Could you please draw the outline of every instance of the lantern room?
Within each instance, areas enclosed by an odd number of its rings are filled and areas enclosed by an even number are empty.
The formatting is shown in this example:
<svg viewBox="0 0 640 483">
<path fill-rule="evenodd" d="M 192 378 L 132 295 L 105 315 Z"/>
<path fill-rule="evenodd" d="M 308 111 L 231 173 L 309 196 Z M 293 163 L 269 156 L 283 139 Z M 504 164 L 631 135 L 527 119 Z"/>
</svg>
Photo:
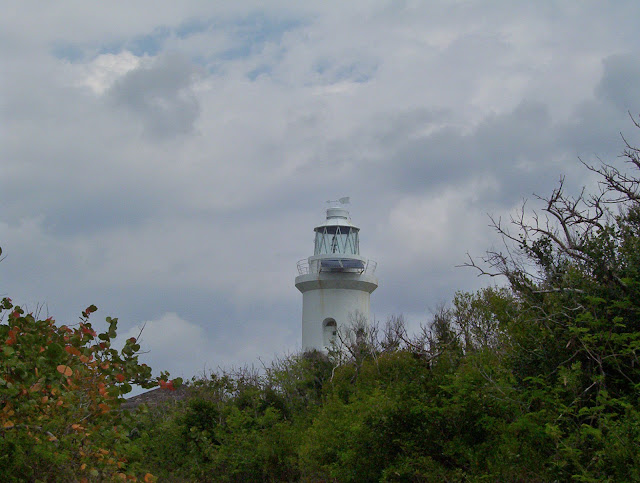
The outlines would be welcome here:
<svg viewBox="0 0 640 483">
<path fill-rule="evenodd" d="M 359 229 L 349 221 L 349 214 L 346 209 L 339 207 L 332 207 L 327 209 L 327 218 L 325 222 L 314 229 L 315 235 L 314 255 L 359 255 Z"/>
</svg>

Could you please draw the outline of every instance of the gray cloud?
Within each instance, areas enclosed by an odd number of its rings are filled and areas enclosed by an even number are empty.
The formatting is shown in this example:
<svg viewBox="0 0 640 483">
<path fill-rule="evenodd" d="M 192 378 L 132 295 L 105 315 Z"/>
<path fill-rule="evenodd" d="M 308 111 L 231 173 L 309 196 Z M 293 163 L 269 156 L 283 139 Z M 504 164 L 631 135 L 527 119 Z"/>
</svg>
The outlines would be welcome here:
<svg viewBox="0 0 640 483">
<path fill-rule="evenodd" d="M 137 116 L 142 122 L 147 132 L 157 138 L 169 137 L 193 131 L 195 122 L 200 114 L 201 108 L 192 88 L 197 71 L 194 65 L 182 56 L 177 54 L 163 54 L 150 65 L 143 65 L 127 73 L 110 88 L 107 94 L 116 104 L 125 107 Z"/>
<path fill-rule="evenodd" d="M 635 113 L 640 111 L 640 84 L 638 80 L 640 77 L 640 56 L 632 54 L 626 54 L 624 55 L 613 55 L 608 57 L 603 60 L 604 71 L 600 82 L 597 87 L 596 92 L 603 99 L 610 102 L 616 107 L 621 110 L 626 111 L 630 110 Z"/>
</svg>

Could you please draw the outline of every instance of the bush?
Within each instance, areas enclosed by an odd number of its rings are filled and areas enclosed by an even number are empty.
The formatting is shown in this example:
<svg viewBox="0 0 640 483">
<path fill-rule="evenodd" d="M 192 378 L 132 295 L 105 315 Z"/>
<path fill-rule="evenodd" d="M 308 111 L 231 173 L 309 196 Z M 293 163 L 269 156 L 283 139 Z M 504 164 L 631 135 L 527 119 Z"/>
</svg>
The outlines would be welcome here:
<svg viewBox="0 0 640 483">
<path fill-rule="evenodd" d="M 97 335 L 89 320 L 89 315 L 98 309 L 93 305 L 84 310 L 80 322 L 73 327 L 57 325 L 53 319 L 40 320 L 32 314 L 27 314 L 5 297 L 0 308 L 0 352 L 2 356 L 0 363 L 0 481 L 106 479 L 134 477 L 128 473 L 126 456 L 133 416 L 118 409 L 134 383 L 149 389 L 159 383 L 151 377 L 151 368 L 138 362 L 139 346 L 135 338 L 128 339 L 120 352 L 111 347 L 117 328 L 117 319 L 107 317 L 108 331 Z M 163 382 L 171 387 L 180 381 Z M 145 474 L 146 481 L 153 479 L 152 474 Z"/>
</svg>

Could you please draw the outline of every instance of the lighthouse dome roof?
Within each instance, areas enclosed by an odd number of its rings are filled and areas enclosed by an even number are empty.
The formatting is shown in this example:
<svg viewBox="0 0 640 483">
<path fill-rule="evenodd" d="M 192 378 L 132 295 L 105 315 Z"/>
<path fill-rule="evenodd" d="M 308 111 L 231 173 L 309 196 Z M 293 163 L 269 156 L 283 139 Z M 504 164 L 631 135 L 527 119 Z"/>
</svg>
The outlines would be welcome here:
<svg viewBox="0 0 640 483">
<path fill-rule="evenodd" d="M 351 222 L 349 212 L 348 210 L 342 207 L 329 207 L 326 211 L 326 220 L 315 228 L 316 231 L 321 230 L 325 227 L 332 226 L 338 226 L 349 227 L 355 230 L 359 230 L 360 229 Z"/>
</svg>

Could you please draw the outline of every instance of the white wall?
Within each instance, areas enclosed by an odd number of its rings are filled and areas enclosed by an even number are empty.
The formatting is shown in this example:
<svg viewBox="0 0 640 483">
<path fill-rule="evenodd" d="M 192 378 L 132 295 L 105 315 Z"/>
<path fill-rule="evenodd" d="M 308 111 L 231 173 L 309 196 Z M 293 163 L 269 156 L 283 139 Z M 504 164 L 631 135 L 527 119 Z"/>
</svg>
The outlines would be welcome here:
<svg viewBox="0 0 640 483">
<path fill-rule="evenodd" d="M 303 294 L 302 337 L 303 349 L 313 349 L 324 350 L 323 337 L 323 321 L 329 317 L 336 321 L 338 329 L 342 326 L 350 323 L 351 319 L 356 313 L 361 314 L 368 320 L 370 312 L 370 292 L 363 290 L 322 288 L 308 291 Z"/>
</svg>

